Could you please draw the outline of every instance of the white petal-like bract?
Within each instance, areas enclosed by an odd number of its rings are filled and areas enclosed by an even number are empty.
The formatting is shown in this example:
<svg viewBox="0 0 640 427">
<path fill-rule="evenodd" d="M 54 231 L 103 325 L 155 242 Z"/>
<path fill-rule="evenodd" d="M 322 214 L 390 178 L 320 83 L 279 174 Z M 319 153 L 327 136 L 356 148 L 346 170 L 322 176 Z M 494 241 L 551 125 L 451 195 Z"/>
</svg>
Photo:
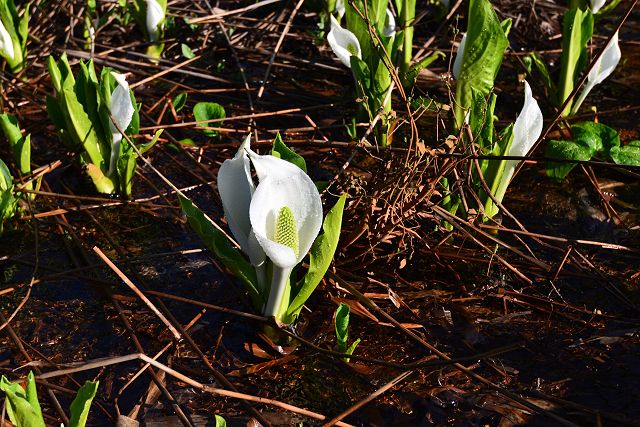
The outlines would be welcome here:
<svg viewBox="0 0 640 427">
<path fill-rule="evenodd" d="M 605 5 L 606 1 L 607 0 L 590 0 L 590 4 L 592 13 L 595 14 Z"/>
<path fill-rule="evenodd" d="M 453 75 L 456 80 L 458 80 L 461 69 L 466 41 L 466 37 L 468 35 L 464 32 L 460 41 L 459 45 L 454 62 L 452 70 Z"/>
<path fill-rule="evenodd" d="M 572 108 L 572 112 L 577 112 L 582 103 L 591 90 L 611 75 L 617 66 L 621 58 L 621 52 L 618 41 L 618 32 L 616 32 L 605 48 L 604 51 L 589 73 L 586 83 L 579 97 Z"/>
<path fill-rule="evenodd" d="M 251 135 L 249 134 L 241 145 L 233 158 L 224 161 L 218 171 L 217 180 L 218 190 L 222 203 L 226 220 L 234 237 L 244 252 L 249 254 L 249 238 L 251 230 L 251 225 L 249 217 L 249 209 L 252 197 L 255 190 L 255 186 L 251 177 L 249 158 L 247 152 L 249 148 L 250 144 Z"/>
<path fill-rule="evenodd" d="M 13 42 L 10 35 L 6 29 L 1 19 L 0 22 L 0 49 L 7 57 L 14 58 L 14 53 Z"/>
<path fill-rule="evenodd" d="M 513 127 L 513 140 L 508 153 L 503 154 L 507 156 L 517 156 L 522 157 L 527 154 L 542 132 L 543 124 L 543 116 L 538 104 L 533 96 L 529 84 L 525 80 L 525 100 L 524 105 Z M 498 201 L 502 201 L 507 188 L 518 164 L 520 160 L 507 160 L 504 171 L 500 179 L 499 185 L 496 191 L 495 196 Z"/>
<path fill-rule="evenodd" d="M 355 56 L 361 59 L 361 49 L 360 44 L 355 34 L 347 29 L 341 27 L 336 19 L 331 14 L 331 29 L 327 37 L 328 42 L 334 53 L 343 64 L 351 69 L 350 56 Z"/>
<path fill-rule="evenodd" d="M 120 143 L 123 137 L 121 131 L 124 132 L 129 127 L 135 110 L 131 99 L 129 87 L 124 75 L 114 72 L 110 72 L 117 84 L 111 95 L 110 104 L 110 109 L 111 118 L 109 121 L 110 130 L 112 134 L 112 142 L 109 167 L 108 176 L 112 176 L 114 174 L 120 149 Z"/>
<path fill-rule="evenodd" d="M 159 38 L 160 33 L 161 29 L 161 26 L 165 18 L 165 12 L 160 4 L 155 0 L 146 0 L 147 11 L 146 16 L 146 23 L 148 35 L 151 42 L 156 42 Z"/>
<path fill-rule="evenodd" d="M 396 24 L 394 16 L 391 10 L 387 8 L 386 13 L 386 18 L 385 25 L 383 31 L 383 35 L 386 37 L 391 37 L 395 36 L 396 30 Z"/>
<path fill-rule="evenodd" d="M 322 206 L 320 196 L 314 183 L 306 173 L 296 166 L 286 161 L 270 155 L 260 156 L 250 151 L 249 155 L 256 171 L 259 181 L 252 199 L 250 209 L 250 219 L 252 228 L 258 241 L 273 264 L 282 268 L 292 267 L 301 261 L 310 249 L 321 228 L 322 222 Z M 294 252 L 292 248 L 275 241 L 276 221 L 280 212 L 283 207 L 289 208 L 295 220 L 298 236 L 298 250 Z"/>
</svg>

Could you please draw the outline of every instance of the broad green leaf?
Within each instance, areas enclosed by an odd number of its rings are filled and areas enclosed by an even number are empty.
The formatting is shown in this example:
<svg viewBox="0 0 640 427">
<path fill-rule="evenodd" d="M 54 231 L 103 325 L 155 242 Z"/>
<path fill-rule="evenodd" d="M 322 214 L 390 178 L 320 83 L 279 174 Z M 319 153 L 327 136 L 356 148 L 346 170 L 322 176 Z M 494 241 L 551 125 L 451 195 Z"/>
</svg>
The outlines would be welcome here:
<svg viewBox="0 0 640 427">
<path fill-rule="evenodd" d="M 610 127 L 600 123 L 590 122 L 581 122 L 571 126 L 571 130 L 574 142 L 580 140 L 594 151 L 594 155 L 611 150 L 611 148 L 620 146 L 620 141 L 619 136 L 616 130 Z"/>
<path fill-rule="evenodd" d="M 627 165 L 640 166 L 640 141 L 636 140 L 637 141 L 632 141 L 625 145 L 621 147 L 612 147 L 609 154 L 613 161 L 617 164 Z"/>
<path fill-rule="evenodd" d="M 32 371 L 30 371 L 27 377 L 27 386 L 25 392 L 26 399 L 29 403 L 33 409 L 36 414 L 36 418 L 43 419 L 41 408 L 38 400 L 36 384 L 35 378 Z"/>
<path fill-rule="evenodd" d="M 179 195 L 179 201 L 183 211 L 187 217 L 189 223 L 205 244 L 228 269 L 246 285 L 255 308 L 259 311 L 265 302 L 260 294 L 255 270 L 251 264 L 245 260 L 243 256 L 235 249 L 231 245 L 229 241 L 223 233 L 213 225 L 212 221 L 198 208 L 188 199 L 182 195 Z"/>
<path fill-rule="evenodd" d="M 182 55 L 187 59 L 191 59 L 195 57 L 195 55 L 192 50 L 189 46 L 183 43 L 182 42 L 181 47 Z"/>
<path fill-rule="evenodd" d="M 182 109 L 186 104 L 188 94 L 185 92 L 179 94 L 171 101 L 174 109 L 176 112 L 180 112 Z"/>
<path fill-rule="evenodd" d="M 285 145 L 281 137 L 280 133 L 277 133 L 272 145 L 271 155 L 280 158 L 289 162 L 297 166 L 305 172 L 307 172 L 305 159 Z"/>
<path fill-rule="evenodd" d="M 342 223 L 342 216 L 346 199 L 346 194 L 343 194 L 335 205 L 327 214 L 322 227 L 323 233 L 318 236 L 314 242 L 310 250 L 309 269 L 299 285 L 299 288 L 288 308 L 283 319 L 284 323 L 289 324 L 293 323 L 307 300 L 320 282 L 324 276 L 330 265 L 336 250 L 340 234 Z"/>
<path fill-rule="evenodd" d="M 99 166 L 101 169 L 104 168 L 105 160 L 98 137 L 95 131 L 94 127 L 79 101 L 77 99 L 73 88 L 69 87 L 70 80 L 67 78 L 63 84 L 63 90 L 59 93 L 63 113 L 68 120 L 67 124 L 67 128 L 75 142 L 84 148 L 88 154 L 92 163 Z"/>
<path fill-rule="evenodd" d="M 215 427 L 226 427 L 226 422 L 224 418 L 218 415 L 215 415 Z"/>
<path fill-rule="evenodd" d="M 504 53 L 509 43 L 505 33 L 506 25 L 500 22 L 489 0 L 470 0 L 468 18 L 466 41 L 464 52 L 458 54 L 463 54 L 456 90 L 456 107 L 455 111 L 456 123 L 458 127 L 462 126 L 466 110 L 472 107 L 475 92 L 486 98 L 493 87 L 495 79 L 502 63 Z"/>
<path fill-rule="evenodd" d="M 91 404 L 97 392 L 99 382 L 95 382 L 87 381 L 79 390 L 70 407 L 71 416 L 68 427 L 84 427 L 86 423 L 89 413 Z"/>
<path fill-rule="evenodd" d="M 545 157 L 552 159 L 574 160 L 585 161 L 590 160 L 595 153 L 592 147 L 581 141 L 574 141 L 550 140 L 547 144 L 545 152 Z M 549 161 L 546 166 L 548 175 L 559 180 L 563 179 L 576 165 L 575 163 L 562 163 Z"/>
<path fill-rule="evenodd" d="M 0 380 L 0 390 L 4 391 L 6 395 L 6 405 L 7 413 L 11 422 L 18 427 L 46 427 L 39 409 L 39 404 L 37 409 L 33 407 L 30 400 L 28 400 L 24 389 L 17 383 L 10 383 L 6 377 L 2 376 Z M 34 396 L 30 396 L 32 400 Z"/>
<path fill-rule="evenodd" d="M 194 106 L 193 111 L 194 117 L 197 122 L 208 120 L 224 119 L 226 116 L 225 110 L 220 104 L 212 102 L 199 102 Z M 222 124 L 222 120 L 218 120 L 210 124 L 206 122 L 200 123 L 196 126 L 201 127 L 206 127 L 210 126 L 217 127 Z M 208 136 L 213 137 L 217 136 L 218 132 L 214 130 L 203 130 L 203 133 Z"/>
<path fill-rule="evenodd" d="M 342 302 L 336 310 L 335 315 L 335 329 L 337 341 L 337 348 L 340 353 L 345 353 L 348 347 L 348 335 L 349 319 L 350 309 L 348 305 Z"/>
<path fill-rule="evenodd" d="M 590 10 L 583 10 L 579 8 L 574 8 L 565 13 L 563 20 L 563 48 L 561 60 L 561 71 L 556 102 L 558 106 L 562 105 L 572 92 L 586 63 L 587 53 L 587 45 L 593 33 L 593 25 L 594 21 L 593 16 Z M 571 110 L 572 101 L 567 106 L 567 108 L 563 111 L 563 115 L 567 115 Z"/>
</svg>

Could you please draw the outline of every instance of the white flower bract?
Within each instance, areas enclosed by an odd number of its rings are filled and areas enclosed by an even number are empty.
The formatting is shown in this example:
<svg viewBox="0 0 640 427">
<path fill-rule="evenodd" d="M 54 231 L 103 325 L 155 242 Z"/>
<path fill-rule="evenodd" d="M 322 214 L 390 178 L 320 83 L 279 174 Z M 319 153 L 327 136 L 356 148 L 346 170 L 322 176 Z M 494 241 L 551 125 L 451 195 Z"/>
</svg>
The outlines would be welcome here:
<svg viewBox="0 0 640 427">
<path fill-rule="evenodd" d="M 115 171 L 116 163 L 119 155 L 120 145 L 123 135 L 121 132 L 124 132 L 130 125 L 135 109 L 132 102 L 130 92 L 129 85 L 124 75 L 115 72 L 111 72 L 112 77 L 116 80 L 117 84 L 111 95 L 109 111 L 110 109 L 111 118 L 109 121 L 110 130 L 112 134 L 112 143 L 108 176 L 112 176 Z"/>
<path fill-rule="evenodd" d="M 607 0 L 590 0 L 590 4 L 592 13 L 594 14 L 598 13 L 601 8 L 605 5 L 606 1 Z"/>
<path fill-rule="evenodd" d="M 604 51 L 589 73 L 586 83 L 579 97 L 572 108 L 572 112 L 576 113 L 584 100 L 592 89 L 611 75 L 617 66 L 621 58 L 621 52 L 618 41 L 618 32 L 616 32 L 611 39 L 605 48 Z"/>
<path fill-rule="evenodd" d="M 513 140 L 509 150 L 505 155 L 522 157 L 527 154 L 541 134 L 543 126 L 543 116 L 538 104 L 533 96 L 529 84 L 525 80 L 525 98 L 524 105 L 513 126 Z M 502 201 L 507 188 L 518 164 L 521 160 L 507 160 L 500 182 L 496 191 L 495 196 L 498 201 Z"/>
<path fill-rule="evenodd" d="M 331 15 L 331 29 L 327 37 L 328 42 L 334 53 L 343 64 L 349 68 L 351 68 L 350 57 L 355 56 L 361 59 L 361 49 L 360 44 L 355 34 L 347 29 L 341 27 L 335 17 Z"/>
<path fill-rule="evenodd" d="M 162 24 L 165 18 L 165 12 L 160 4 L 155 0 L 146 0 L 147 9 L 146 18 L 146 23 L 148 35 L 151 42 L 156 42 L 159 38 Z"/>
<path fill-rule="evenodd" d="M 6 29 L 1 19 L 0 22 L 0 49 L 4 54 L 6 56 L 13 59 L 15 54 L 13 46 L 13 42 L 10 35 Z"/>
</svg>

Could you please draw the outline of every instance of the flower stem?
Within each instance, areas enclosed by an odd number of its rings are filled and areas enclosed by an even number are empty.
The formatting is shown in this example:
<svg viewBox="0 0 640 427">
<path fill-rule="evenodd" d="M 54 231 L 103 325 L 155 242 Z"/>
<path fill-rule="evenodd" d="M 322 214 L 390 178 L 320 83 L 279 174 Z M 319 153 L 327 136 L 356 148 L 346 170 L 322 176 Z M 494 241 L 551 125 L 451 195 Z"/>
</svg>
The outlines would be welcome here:
<svg viewBox="0 0 640 427">
<path fill-rule="evenodd" d="M 282 301 L 289 284 L 289 277 L 293 268 L 291 267 L 284 268 L 273 265 L 271 286 L 267 303 L 263 312 L 264 316 L 269 317 L 277 317 L 281 310 Z"/>
</svg>

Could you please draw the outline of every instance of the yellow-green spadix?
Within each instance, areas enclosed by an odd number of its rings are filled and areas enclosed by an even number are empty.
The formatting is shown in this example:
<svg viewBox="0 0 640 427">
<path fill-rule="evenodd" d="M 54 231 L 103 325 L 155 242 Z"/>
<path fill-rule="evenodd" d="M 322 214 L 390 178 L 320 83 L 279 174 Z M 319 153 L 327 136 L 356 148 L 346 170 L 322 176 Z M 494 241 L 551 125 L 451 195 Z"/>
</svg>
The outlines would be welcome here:
<svg viewBox="0 0 640 427">
<path fill-rule="evenodd" d="M 327 40 L 334 53 L 343 64 L 351 69 L 351 56 L 355 56 L 361 59 L 361 49 L 360 44 L 355 34 L 347 29 L 341 27 L 339 23 L 333 15 L 331 15 L 331 29 L 327 36 Z"/>
</svg>

